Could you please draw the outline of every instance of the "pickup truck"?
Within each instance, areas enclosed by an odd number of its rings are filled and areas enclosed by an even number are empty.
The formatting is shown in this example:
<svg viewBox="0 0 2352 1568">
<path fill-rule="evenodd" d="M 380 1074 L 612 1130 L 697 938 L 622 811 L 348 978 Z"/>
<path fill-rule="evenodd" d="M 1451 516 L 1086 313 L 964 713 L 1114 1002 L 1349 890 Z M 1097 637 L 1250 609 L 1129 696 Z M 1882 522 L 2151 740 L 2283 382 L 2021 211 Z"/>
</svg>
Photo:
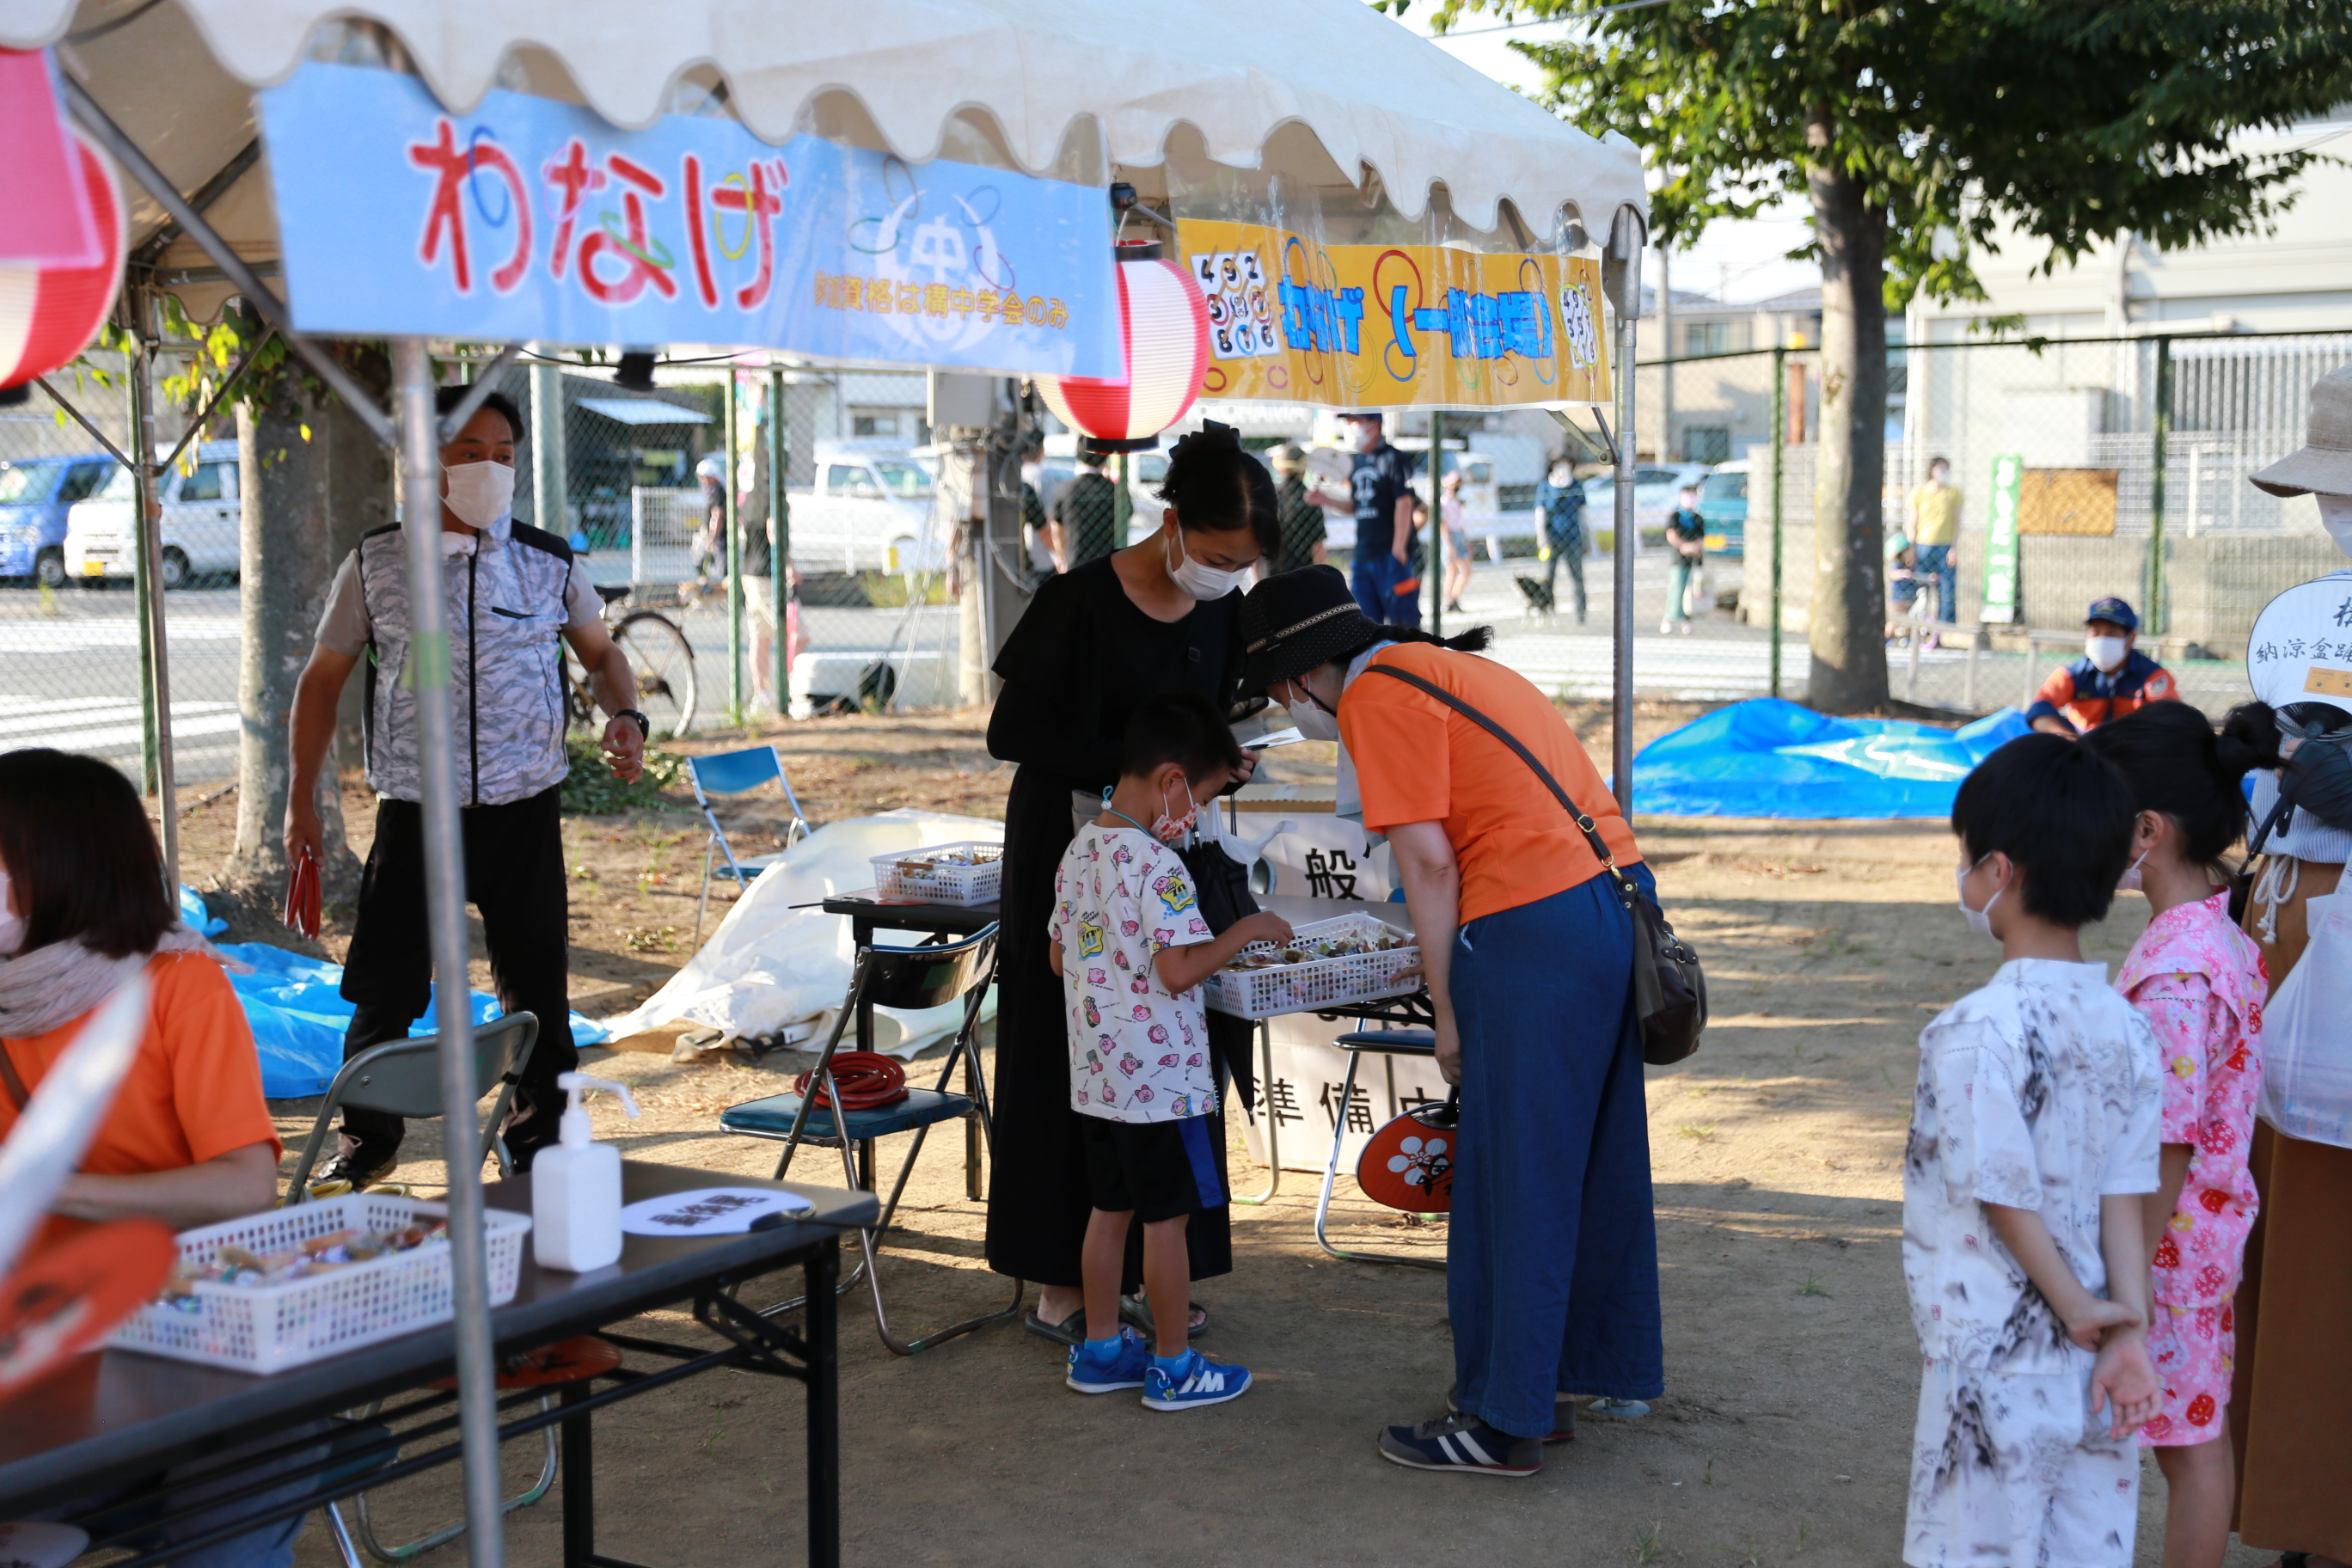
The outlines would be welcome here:
<svg viewBox="0 0 2352 1568">
<path fill-rule="evenodd" d="M 910 572 L 940 570 L 946 565 L 947 540 L 936 515 L 933 472 L 914 456 L 820 447 L 815 453 L 816 482 L 812 487 L 789 489 L 792 562 L 803 573 Z"/>
</svg>

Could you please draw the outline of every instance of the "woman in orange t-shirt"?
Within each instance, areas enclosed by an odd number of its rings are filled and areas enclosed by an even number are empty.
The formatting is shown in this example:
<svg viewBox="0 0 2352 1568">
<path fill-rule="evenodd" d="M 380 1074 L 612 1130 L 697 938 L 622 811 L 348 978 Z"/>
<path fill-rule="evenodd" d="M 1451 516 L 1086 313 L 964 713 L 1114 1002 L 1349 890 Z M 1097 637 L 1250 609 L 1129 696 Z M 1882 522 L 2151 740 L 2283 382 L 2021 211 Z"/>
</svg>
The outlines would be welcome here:
<svg viewBox="0 0 2352 1568">
<path fill-rule="evenodd" d="M 1336 570 L 1313 566 L 1261 582 L 1243 606 L 1244 693 L 1266 692 L 1311 736 L 1341 740 L 1360 795 L 1363 826 L 1387 835 L 1418 938 L 1435 1018 L 1437 1066 L 1462 1091 L 1448 1242 L 1448 1294 L 1457 1369 L 1447 1416 L 1385 1430 L 1381 1456 L 1411 1468 L 1525 1477 L 1541 1468 L 1541 1444 L 1573 1436 L 1574 1394 L 1597 1394 L 1626 1407 L 1663 1393 L 1662 1342 L 1642 1058 L 1632 1004 L 1633 933 L 1631 917 L 1581 827 L 1519 754 L 1416 679 L 1486 716 L 1534 755 L 1592 824 L 1614 864 L 1646 890 L 1652 886 L 1628 824 L 1557 707 L 1522 677 L 1475 654 L 1490 641 L 1486 628 L 1441 642 L 1416 629 L 1381 626 L 1362 616 Z"/>
<path fill-rule="evenodd" d="M 52 1216 L 36 1247 L 85 1224 L 143 1215 L 178 1231 L 268 1210 L 275 1200 L 279 1142 L 263 1095 L 257 1051 L 240 1005 L 209 945 L 182 923 L 165 892 L 162 859 L 138 795 L 119 770 L 98 760 L 47 749 L 0 753 L 0 1137 L 12 1131 L 23 1107 L 95 1008 L 143 967 L 152 985 L 150 1020 L 139 1051 L 77 1171 L 51 1202 Z M 173 1568 L 289 1568 L 302 1515 L 172 1557 Z M 162 1530 L 167 1542 L 194 1537 L 269 1502 L 299 1495 L 310 1483 L 298 1479 L 277 1490 L 173 1520 Z M 251 1484 L 271 1468 L 299 1466 L 301 1452 L 229 1470 L 171 1493 L 174 1506 Z M 301 1432 L 288 1427 L 258 1445 L 273 1450 Z M 233 1451 L 216 1451 L 198 1464 L 226 1461 Z"/>
</svg>

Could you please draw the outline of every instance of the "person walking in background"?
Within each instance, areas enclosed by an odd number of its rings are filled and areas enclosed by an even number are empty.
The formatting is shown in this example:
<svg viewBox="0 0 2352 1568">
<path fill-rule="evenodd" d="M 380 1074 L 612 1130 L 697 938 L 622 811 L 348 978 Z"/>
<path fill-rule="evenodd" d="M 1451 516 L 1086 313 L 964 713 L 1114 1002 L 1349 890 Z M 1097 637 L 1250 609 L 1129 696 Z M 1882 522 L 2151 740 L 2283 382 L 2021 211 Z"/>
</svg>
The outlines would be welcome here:
<svg viewBox="0 0 2352 1568">
<path fill-rule="evenodd" d="M 2034 730 L 2068 737 L 2079 736 L 2154 701 L 2178 699 L 2178 685 L 2168 671 L 2136 649 L 2137 618 L 2130 605 L 2118 597 L 2106 596 L 2093 603 L 2086 616 L 2086 655 L 2051 675 L 2023 715 Z"/>
<path fill-rule="evenodd" d="M 1958 907 L 1972 931 L 2000 944 L 2003 962 L 1989 984 L 1948 1007 L 1925 1029 L 1904 1168 L 1903 1252 L 1906 1284 L 1924 1363 L 1901 1557 L 1918 1568 L 2132 1568 L 2141 1460 L 2131 1433 L 2159 1412 L 2162 1391 L 2147 1347 L 2150 1263 L 2140 1196 L 2158 1190 L 2159 1051 L 2150 1026 L 2107 984 L 2105 965 L 2083 961 L 2079 928 L 2105 916 L 2128 862 L 2135 819 L 2131 787 L 2105 759 L 2051 738 L 2027 734 L 1997 749 L 1961 783 L 1949 820 L 1958 840 Z"/>
<path fill-rule="evenodd" d="M 1461 492 L 1463 474 L 1458 468 L 1444 471 L 1440 490 L 1440 522 L 1445 532 L 1446 553 L 1444 589 L 1444 606 L 1451 613 L 1462 613 L 1461 595 L 1469 587 L 1474 574 Z"/>
<path fill-rule="evenodd" d="M 1045 486 L 1042 435 L 1033 430 L 1026 437 L 1021 468 L 1022 511 L 1024 552 L 1029 564 L 1032 590 L 1058 571 L 1052 540 L 1052 522 L 1047 510 L 1048 500 L 1040 488 Z"/>
<path fill-rule="evenodd" d="M 1276 480 L 1277 507 L 1282 540 L 1280 553 L 1269 575 L 1295 570 L 1306 565 L 1325 563 L 1328 560 L 1327 530 L 1323 509 L 1307 483 L 1305 453 L 1296 443 L 1283 443 L 1267 454 Z"/>
<path fill-rule="evenodd" d="M 1111 554 L 1117 548 L 1117 485 L 1104 474 L 1106 456 L 1081 439 L 1077 457 L 1078 473 L 1059 489 L 1051 505 L 1051 551 L 1060 571 L 1066 573 Z"/>
<path fill-rule="evenodd" d="M 1411 557 L 1415 542 L 1411 458 L 1384 441 L 1382 416 L 1374 410 L 1342 414 L 1354 447 L 1351 500 L 1318 495 L 1322 505 L 1329 511 L 1353 513 L 1356 528 L 1350 579 L 1351 592 L 1368 618 L 1376 623 L 1419 626 L 1418 572 Z"/>
<path fill-rule="evenodd" d="M 2152 1256 L 2151 1360 L 2162 1389 L 2161 1410 L 2141 1431 L 2141 1446 L 2153 1448 L 2168 1489 L 2164 1568 L 2220 1568 L 2228 1544 L 2235 1488 L 2228 1418 L 2235 1342 L 2232 1305 L 2260 1201 L 2249 1164 L 2263 1068 L 2262 1013 L 2267 984 L 2258 947 L 2231 921 L 2223 858 L 2241 835 L 2246 811 L 2241 784 L 2250 768 L 2277 764 L 2280 737 L 2269 710 L 2256 703 L 2233 714 L 2220 738 L 2198 710 L 2179 702 L 2154 704 L 2095 731 L 2084 744 L 2121 770 L 2136 799 L 2132 862 L 2119 887 L 2145 894 L 2153 918 L 2128 953 L 2116 985 L 2154 1028 L 2161 1052 L 2160 1188 L 2145 1202 L 2145 1230 Z"/>
<path fill-rule="evenodd" d="M 1939 455 L 1929 461 L 1927 480 L 1913 490 L 1908 502 L 1912 540 L 1917 552 L 1916 563 L 1922 591 L 1929 581 L 1935 585 L 1935 618 L 1946 625 L 1957 625 L 1957 541 L 1961 492 L 1947 484 L 1950 463 Z"/>
<path fill-rule="evenodd" d="M 1552 601 L 1558 572 L 1564 562 L 1574 582 L 1577 624 L 1584 625 L 1589 612 L 1584 563 L 1589 546 L 1584 520 L 1586 495 L 1581 483 L 1575 479 L 1570 462 L 1563 456 L 1554 460 L 1544 480 L 1538 486 L 1537 501 L 1542 527 L 1546 600 Z"/>
<path fill-rule="evenodd" d="M 1668 599 L 1660 632 L 1689 634 L 1692 619 L 1688 602 L 1694 575 L 1701 570 L 1704 555 L 1705 521 L 1696 509 L 1698 495 L 1696 487 L 1685 487 L 1679 493 L 1677 509 L 1670 515 L 1665 527 L 1665 541 L 1674 556 L 1670 575 Z"/>
</svg>

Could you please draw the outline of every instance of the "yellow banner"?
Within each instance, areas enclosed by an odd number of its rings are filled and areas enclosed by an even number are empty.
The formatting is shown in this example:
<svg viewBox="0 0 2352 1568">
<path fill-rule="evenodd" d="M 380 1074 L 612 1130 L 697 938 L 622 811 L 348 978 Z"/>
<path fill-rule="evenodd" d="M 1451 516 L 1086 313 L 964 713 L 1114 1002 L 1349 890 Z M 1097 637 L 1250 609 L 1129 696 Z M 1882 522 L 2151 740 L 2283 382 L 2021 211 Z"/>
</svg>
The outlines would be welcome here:
<svg viewBox="0 0 2352 1568">
<path fill-rule="evenodd" d="M 1611 397 L 1597 261 L 1542 254 L 1482 255 L 1434 246 L 1324 245 L 1271 227 L 1219 221 L 1181 220 L 1181 248 L 1209 304 L 1212 343 L 1204 397 L 1303 402 L 1333 406 L 1493 406 L 1556 403 L 1607 403 Z"/>
</svg>

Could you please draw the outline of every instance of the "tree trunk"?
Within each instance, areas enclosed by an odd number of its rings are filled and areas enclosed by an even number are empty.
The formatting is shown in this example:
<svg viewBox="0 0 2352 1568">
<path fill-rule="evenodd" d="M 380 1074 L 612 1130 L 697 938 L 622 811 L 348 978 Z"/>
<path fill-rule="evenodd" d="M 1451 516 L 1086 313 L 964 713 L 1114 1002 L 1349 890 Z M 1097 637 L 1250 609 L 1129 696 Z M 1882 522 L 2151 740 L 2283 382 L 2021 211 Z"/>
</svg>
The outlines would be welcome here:
<svg viewBox="0 0 2352 1568">
<path fill-rule="evenodd" d="M 267 908 L 283 896 L 288 869 L 281 841 L 290 773 L 290 711 L 297 684 L 313 646 L 315 628 L 336 568 L 349 550 L 334 526 L 338 460 L 349 447 L 341 426 L 351 421 L 326 394 L 314 402 L 294 361 L 268 377 L 265 400 L 237 405 L 236 415 L 240 459 L 242 652 L 239 686 L 241 725 L 236 845 L 224 880 Z M 318 792 L 327 855 L 321 879 L 324 899 L 347 904 L 356 894 L 360 865 L 345 844 L 339 775 L 331 756 Z M 360 426 L 368 447 L 377 443 Z"/>
<path fill-rule="evenodd" d="M 1825 115 L 1816 115 L 1809 137 L 1820 153 L 1808 174 L 1822 275 L 1821 426 L 1814 502 L 1814 582 L 1811 601 L 1808 703 L 1821 712 L 1851 713 L 1882 708 L 1888 699 L 1884 629 L 1882 495 L 1884 483 L 1886 369 L 1884 268 L 1886 226 L 1885 210 L 1869 205 L 1862 183 L 1834 164 Z"/>
</svg>

